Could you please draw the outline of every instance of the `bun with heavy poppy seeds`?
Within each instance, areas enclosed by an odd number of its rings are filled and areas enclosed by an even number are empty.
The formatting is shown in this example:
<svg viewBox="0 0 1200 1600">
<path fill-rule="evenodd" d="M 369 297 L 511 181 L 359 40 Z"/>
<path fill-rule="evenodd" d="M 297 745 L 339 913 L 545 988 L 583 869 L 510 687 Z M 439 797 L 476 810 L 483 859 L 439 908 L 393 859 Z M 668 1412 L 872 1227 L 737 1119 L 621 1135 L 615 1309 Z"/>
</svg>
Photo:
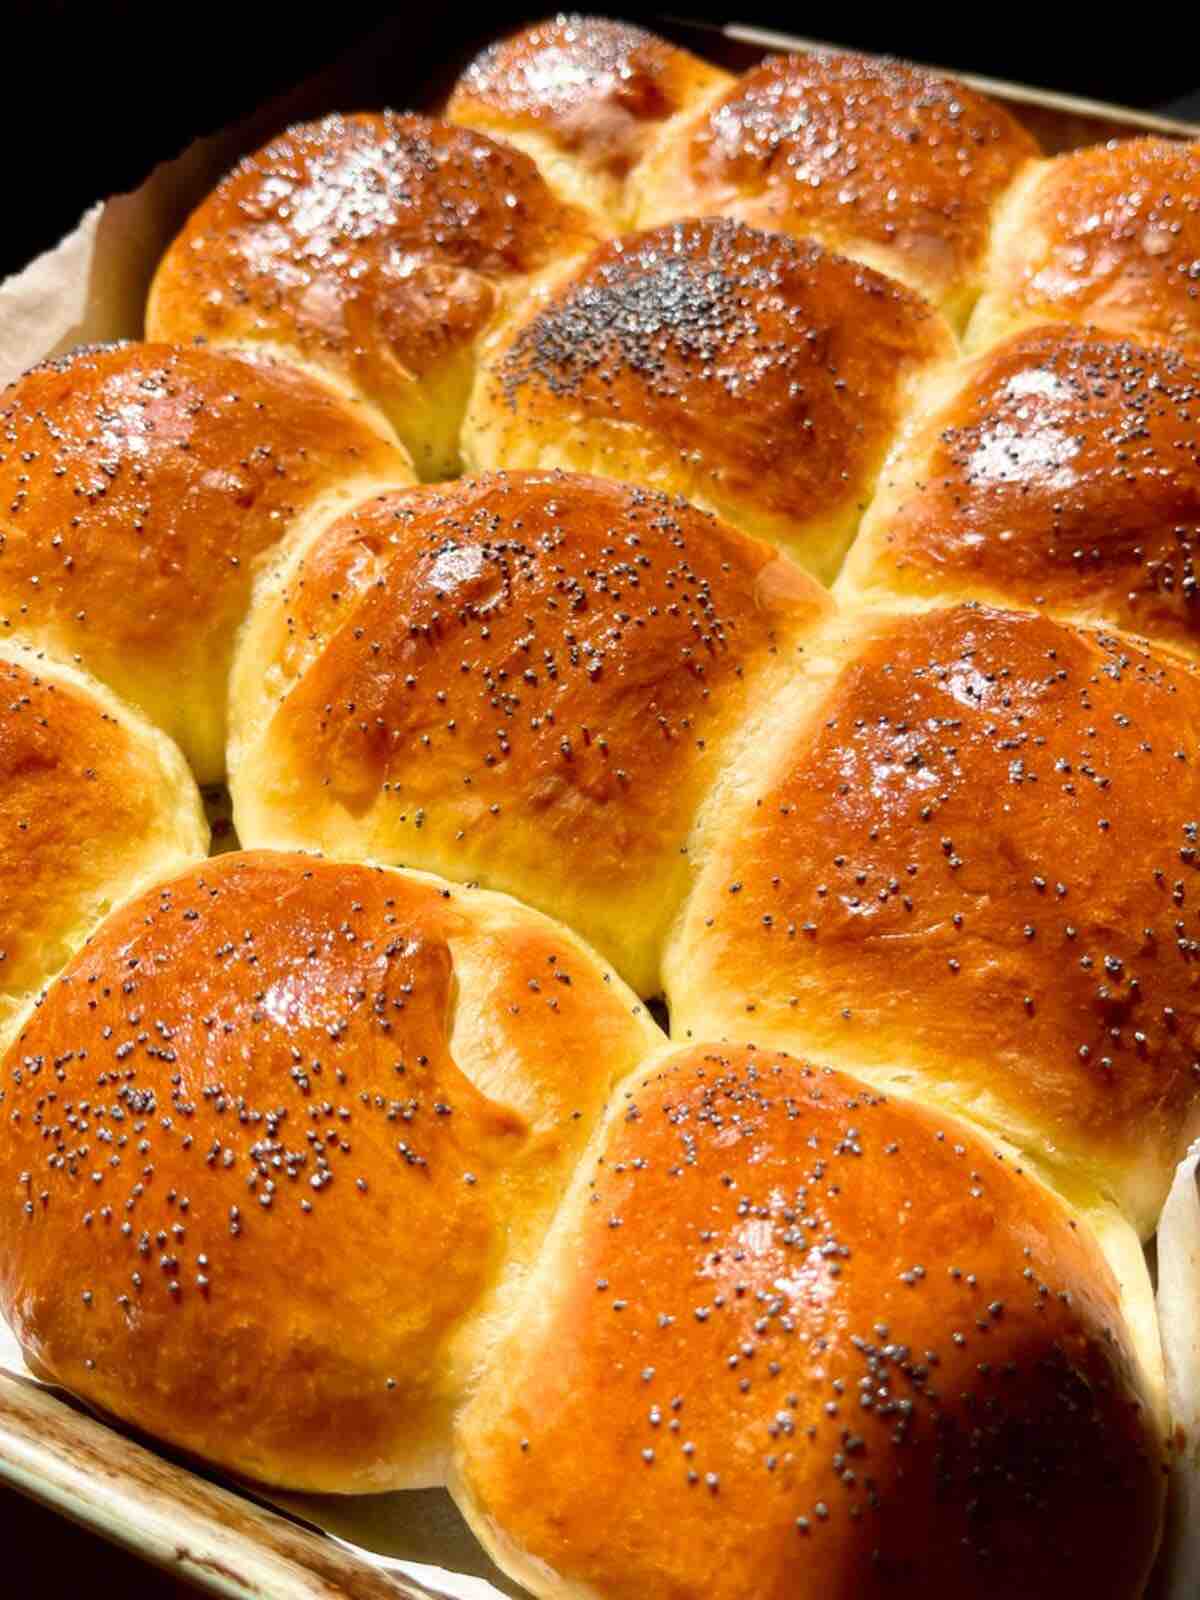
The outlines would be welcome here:
<svg viewBox="0 0 1200 1600">
<path fill-rule="evenodd" d="M 614 240 L 545 283 L 489 338 L 464 428 L 463 456 L 471 467 L 559 467 L 621 478 L 681 494 L 755 536 L 777 543 L 824 580 L 833 577 L 871 494 L 888 445 L 928 376 L 956 352 L 950 329 L 921 298 L 867 267 L 827 253 L 822 248 L 719 219 L 677 223 Z"/>
<path fill-rule="evenodd" d="M 894 454 L 836 587 L 846 605 L 935 604 L 968 597 L 1021 607 L 1038 607 L 1074 620 L 1114 624 L 1195 656 L 1200 648 L 1195 552 L 1200 519 L 1200 365 L 1164 348 L 1139 346 L 1059 323 L 1020 331 L 946 377 L 941 403 L 932 406 Z"/>
<path fill-rule="evenodd" d="M 737 787 L 693 847 L 703 869 L 664 959 L 673 1030 L 678 1037 L 748 1039 L 780 1046 L 963 1110 L 1062 1171 L 1062 1182 L 1088 1184 L 1117 1199 L 1145 1236 L 1152 1231 L 1175 1165 L 1196 1130 L 1198 1029 L 1193 899 L 1200 890 L 1200 678 L 1193 667 L 1119 637 L 1088 632 L 1027 614 L 965 606 L 897 617 L 863 616 L 810 645 L 806 680 L 777 720 L 772 745 L 740 772 Z"/>
<path fill-rule="evenodd" d="M 126 1421 L 224 1467 L 291 1488 L 365 1492 L 440 1481 L 451 1416 L 611 1086 L 651 1048 L 659 1034 L 636 1000 L 570 932 L 507 900 L 377 868 L 270 853 L 229 854 L 164 883 L 110 918 L 54 985 L 4 1059 L 0 1129 L 0 1303 L 34 1368 Z"/>
</svg>

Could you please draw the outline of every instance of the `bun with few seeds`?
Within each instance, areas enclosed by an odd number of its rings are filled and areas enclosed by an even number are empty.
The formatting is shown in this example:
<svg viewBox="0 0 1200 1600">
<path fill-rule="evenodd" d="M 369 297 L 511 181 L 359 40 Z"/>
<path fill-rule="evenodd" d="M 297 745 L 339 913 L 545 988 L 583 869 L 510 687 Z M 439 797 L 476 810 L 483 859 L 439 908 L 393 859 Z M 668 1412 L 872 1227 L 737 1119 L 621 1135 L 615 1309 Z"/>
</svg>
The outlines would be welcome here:
<svg viewBox="0 0 1200 1600">
<path fill-rule="evenodd" d="M 373 499 L 323 530 L 260 592 L 243 636 L 233 679 L 230 766 L 235 821 L 244 844 L 310 848 L 433 870 L 516 894 L 581 931 L 644 994 L 659 992 L 661 946 L 691 884 L 687 842 L 698 811 L 780 689 L 803 667 L 806 637 L 830 610 L 826 591 L 777 551 L 664 494 L 574 474 L 517 472 L 413 489 Z"/>
<path fill-rule="evenodd" d="M 77 661 L 176 740 L 205 784 L 220 780 L 225 766 L 225 702 L 234 635 L 248 607 L 254 577 L 309 516 L 329 515 L 375 487 L 413 482 L 410 460 L 363 407 L 281 363 L 251 364 L 221 353 L 156 344 L 126 344 L 78 352 L 30 371 L 0 396 L 0 628 L 5 636 L 35 644 L 60 659 Z"/>
<path fill-rule="evenodd" d="M 196 784 L 173 743 L 93 679 L 30 648 L 0 640 L 0 948 L 0 1044 L 8 1044 L 24 1010 L 115 904 L 208 853 L 209 833 Z"/>
<path fill-rule="evenodd" d="M 643 226 L 681 215 L 727 215 L 765 229 L 819 240 L 827 247 L 868 263 L 925 295 L 960 328 L 979 291 L 995 207 L 1039 150 L 1033 138 L 1006 109 L 960 82 L 905 63 L 841 52 L 813 51 L 804 55 L 772 56 L 669 127 L 635 177 L 638 223 Z"/>
<path fill-rule="evenodd" d="M 447 119 L 482 131 L 531 155 L 553 188 L 617 228 L 632 225 L 635 200 L 629 180 L 664 129 L 696 103 L 733 82 L 727 73 L 639 27 L 592 16 L 560 15 L 490 45 L 463 71 L 448 100 Z"/>
<path fill-rule="evenodd" d="M 1143 140 L 1047 159 L 1007 109 L 926 69 L 832 52 L 770 58 L 736 78 L 633 26 L 565 15 L 498 42 L 464 71 L 440 119 L 368 109 L 300 125 L 246 158 L 197 209 L 157 269 L 143 343 L 81 350 L 32 370 L 0 396 L 0 1299 L 32 1367 L 113 1417 L 209 1464 L 273 1486 L 343 1495 L 445 1483 L 503 1571 L 543 1600 L 797 1600 L 1189 1595 L 1200 1531 L 1164 1514 L 1164 1482 L 1195 1473 L 1194 1350 L 1163 1348 L 1144 1250 L 1199 1116 L 1200 711 L 1193 561 L 1197 514 L 1193 144 Z M 235 826 L 209 860 L 197 786 L 228 778 Z"/>
<path fill-rule="evenodd" d="M 529 274 L 595 243 L 597 222 L 557 198 L 524 152 L 441 120 L 389 113 L 331 117 L 292 129 L 241 163 L 197 210 L 158 268 L 146 311 L 150 337 L 181 342 L 197 339 L 309 367 L 379 408 L 410 452 L 423 478 L 440 478 L 458 470 L 458 437 L 478 340 L 508 294 L 519 294 Z"/>
<path fill-rule="evenodd" d="M 1193 358 L 1200 354 L 1200 144 L 1154 137 L 1091 146 L 1029 165 L 996 215 L 981 296 L 966 334 L 970 348 L 982 349 L 1018 326 L 1062 320 L 1090 324 L 1118 337 L 1163 344 Z"/>
</svg>

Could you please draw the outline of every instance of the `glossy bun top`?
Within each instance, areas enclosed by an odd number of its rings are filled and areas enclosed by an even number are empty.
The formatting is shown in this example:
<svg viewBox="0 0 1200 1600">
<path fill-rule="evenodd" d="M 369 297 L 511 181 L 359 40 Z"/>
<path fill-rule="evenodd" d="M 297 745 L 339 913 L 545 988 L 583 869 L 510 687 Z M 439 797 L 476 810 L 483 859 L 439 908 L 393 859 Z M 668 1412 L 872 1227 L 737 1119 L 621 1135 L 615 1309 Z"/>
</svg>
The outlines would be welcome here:
<svg viewBox="0 0 1200 1600">
<path fill-rule="evenodd" d="M 848 53 L 815 51 L 806 54 L 769 57 L 665 136 L 641 178 L 640 222 L 649 223 L 684 214 L 721 213 L 767 228 L 810 237 L 894 274 L 929 297 L 957 323 L 968 311 L 977 289 L 994 206 L 1027 160 L 1038 153 L 1033 139 L 1002 106 L 954 80 L 906 63 Z"/>
<path fill-rule="evenodd" d="M 690 881 L 687 842 L 697 810 L 743 736 L 743 725 L 764 715 L 773 688 L 803 670 L 803 640 L 829 608 L 820 586 L 775 551 L 681 502 L 614 482 L 555 473 L 510 473 L 380 497 L 325 530 L 258 600 L 241 645 L 232 698 L 232 787 L 237 827 L 245 843 L 310 847 L 426 868 L 512 892 L 578 927 L 643 993 L 657 992 L 662 939 Z"/>
<path fill-rule="evenodd" d="M 225 698 L 233 635 L 244 614 L 256 572 L 314 503 L 349 501 L 369 488 L 412 481 L 411 463 L 360 408 L 287 365 L 245 362 L 223 353 L 150 344 L 127 344 L 84 350 L 34 369 L 0 394 L 0 635 L 36 644 L 67 660 L 76 659 L 176 739 L 205 783 L 219 778 L 224 770 Z"/>
<path fill-rule="evenodd" d="M 614 1078 L 629 1070 L 660 1036 L 629 994 L 572 935 L 512 902 L 361 865 L 336 865 L 298 856 L 246 853 L 203 863 L 111 916 L 30 1019 L 2 1064 L 0 1305 L 36 1369 L 132 1424 L 220 1465 L 280 1485 L 338 1492 L 378 1490 L 439 1479 L 449 1416 L 488 1337 L 485 1312 L 538 1245 L 546 1217 Z"/>
<path fill-rule="evenodd" d="M 173 745 L 94 682 L 31 651 L 0 642 L 0 1045 L 5 1044 L 22 1011 L 114 905 L 153 880 L 178 870 L 207 853 L 208 833 L 195 784 Z"/>
<path fill-rule="evenodd" d="M 1025 330 L 994 347 L 948 384 L 944 401 L 930 411 L 890 465 L 838 582 L 844 601 L 918 597 L 926 603 L 971 596 L 1120 626 L 1193 654 L 1200 650 L 1200 609 L 1195 561 L 1200 524 L 1200 368 L 1175 352 L 1115 340 L 1060 324 Z"/>
<path fill-rule="evenodd" d="M 1146 137 L 1090 146 L 1039 164 L 1013 193 L 998 220 L 984 292 L 968 334 L 978 349 L 1015 324 L 1060 319 L 1093 324 L 1118 336 L 1165 343 L 1194 357 L 1200 355 L 1200 143 Z"/>
<path fill-rule="evenodd" d="M 456 1490 L 476 1530 L 515 1576 L 543 1594 L 677 1600 L 821 1600 L 830 1595 L 909 1600 L 922 1596 L 1053 1600 L 1067 1592 L 1140 1596 L 1156 1549 L 1162 1509 L 1161 1445 L 1121 1318 L 1117 1287 L 1092 1239 L 1059 1200 L 963 1124 L 872 1093 L 852 1078 L 740 1046 L 678 1050 L 622 1091 L 564 1209 L 508 1340 L 457 1426 Z"/>
<path fill-rule="evenodd" d="M 748 1038 L 782 1044 L 966 1109 L 1079 1180 L 1114 1194 L 1148 1234 L 1197 1116 L 1200 1001 L 1193 974 L 1200 888 L 1200 680 L 1192 668 L 1120 640 L 1018 613 L 964 606 L 901 618 L 862 619 L 830 657 L 824 683 L 814 645 L 806 691 L 700 846 L 705 865 L 665 967 L 676 1036 Z"/>
<path fill-rule="evenodd" d="M 321 368 L 377 405 L 391 421 L 426 477 L 454 470 L 462 402 L 470 379 L 473 347 L 510 282 L 594 241 L 591 225 L 553 196 L 528 156 L 481 134 L 423 116 L 387 112 L 338 115 L 290 129 L 230 173 L 196 211 L 159 266 L 146 318 L 150 336 L 178 341 L 200 337 L 216 342 L 266 348 Z"/>
<path fill-rule="evenodd" d="M 618 224 L 628 223 L 631 203 L 626 181 L 664 123 L 701 97 L 730 83 L 727 73 L 635 25 L 597 17 L 560 14 L 490 45 L 463 71 L 447 103 L 447 118 L 510 141 L 536 158 L 549 182 L 573 201 L 592 207 Z"/>
</svg>

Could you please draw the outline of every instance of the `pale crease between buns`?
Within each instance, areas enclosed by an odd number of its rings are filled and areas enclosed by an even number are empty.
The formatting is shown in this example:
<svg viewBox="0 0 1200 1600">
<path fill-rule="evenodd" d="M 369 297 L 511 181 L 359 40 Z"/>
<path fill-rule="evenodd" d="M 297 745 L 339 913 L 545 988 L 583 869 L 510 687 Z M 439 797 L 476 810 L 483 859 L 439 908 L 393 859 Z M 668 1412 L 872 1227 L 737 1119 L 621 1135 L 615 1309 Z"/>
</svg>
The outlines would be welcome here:
<svg viewBox="0 0 1200 1600">
<path fill-rule="evenodd" d="M 826 582 L 833 576 L 867 503 L 893 431 L 933 372 L 956 353 L 950 329 L 925 301 L 877 272 L 806 243 L 720 219 L 676 223 L 609 242 L 588 259 L 554 272 L 487 341 L 464 428 L 463 457 L 471 468 L 562 467 L 650 484 L 714 511 L 746 532 L 777 544 Z"/>
<path fill-rule="evenodd" d="M 880 1097 L 857 1080 L 749 1047 L 698 1045 L 663 1056 L 622 1087 L 583 1162 L 496 1359 L 457 1422 L 453 1492 L 493 1557 L 535 1595 L 784 1600 L 919 1593 L 1052 1597 L 1077 1584 L 1080 1593 L 1141 1594 L 1154 1557 L 1163 1510 L 1162 1434 L 1122 1317 L 1120 1289 L 1085 1226 L 1014 1155 L 951 1117 Z M 1120 1539 L 1097 1539 L 1098 1524 L 1121 1529 Z"/>
<path fill-rule="evenodd" d="M 198 208 L 159 266 L 147 311 L 147 331 L 155 337 L 179 341 L 195 338 L 241 347 L 261 342 L 323 369 L 377 406 L 410 451 L 423 478 L 440 478 L 457 470 L 459 426 L 470 385 L 476 343 L 497 310 L 528 274 L 595 243 L 597 224 L 553 195 L 529 156 L 476 132 L 415 114 L 363 112 L 296 126 L 242 162 Z"/>
<path fill-rule="evenodd" d="M 559 1190 L 611 1088 L 661 1037 L 636 1000 L 571 933 L 513 902 L 381 868 L 248 852 L 202 864 L 110 917 L 32 1015 L 4 1061 L 0 1159 L 13 1176 L 0 1193 L 0 1300 L 35 1368 L 121 1418 L 209 1461 L 282 1486 L 358 1493 L 440 1481 L 450 1414 L 487 1347 L 493 1322 L 534 1253 Z"/>
<path fill-rule="evenodd" d="M 761 227 L 810 238 L 870 264 L 923 293 L 960 328 L 978 294 L 993 209 L 1038 146 L 1005 108 L 950 78 L 905 63 L 846 52 L 770 57 L 667 129 L 634 179 L 639 226 L 683 215 L 724 214 Z"/>
<path fill-rule="evenodd" d="M 1200 615 L 1194 554 L 1200 525 L 1200 364 L 1165 348 L 1142 346 L 1058 322 L 1022 330 L 943 376 L 936 401 L 901 434 L 835 589 L 844 606 L 935 605 L 966 597 L 1019 608 L 1036 607 L 1073 620 L 1118 626 L 1195 657 L 1200 646 Z"/>
<path fill-rule="evenodd" d="M 602 216 L 614 228 L 633 224 L 632 176 L 662 130 L 706 95 L 732 84 L 729 74 L 638 26 L 597 17 L 561 14 L 490 45 L 462 72 L 447 102 L 446 115 L 453 123 L 473 127 L 520 149 L 533 158 L 551 186 L 568 200 Z"/>
<path fill-rule="evenodd" d="M 1200 679 L 1189 664 L 1120 636 L 1082 632 L 1033 615 L 966 606 L 909 615 L 844 616 L 806 655 L 806 679 L 778 713 L 773 741 L 709 807 L 692 850 L 703 868 L 663 961 L 675 1036 L 746 1038 L 794 1050 L 936 1100 L 992 1126 L 1066 1175 L 1115 1197 L 1144 1236 L 1151 1232 L 1174 1166 L 1195 1123 L 1197 1013 L 1191 937 L 1200 853 Z"/>
<path fill-rule="evenodd" d="M 207 854 L 209 837 L 197 788 L 174 744 L 98 683 L 72 667 L 7 641 L 0 642 L 0 1044 L 8 1044 L 23 1012 L 114 905 Z"/>
<path fill-rule="evenodd" d="M 1118 337 L 1165 344 L 1195 359 L 1200 353 L 1200 144 L 1162 138 L 1139 138 L 1086 147 L 1031 166 L 1012 189 L 995 219 L 982 292 L 967 331 L 968 349 L 982 349 L 1018 326 L 1055 319 L 1093 324 Z"/>
<path fill-rule="evenodd" d="M 352 504 L 371 488 L 412 482 L 411 463 L 363 408 L 284 365 L 254 364 L 208 350 L 131 344 L 84 350 L 34 369 L 0 395 L 0 635 L 33 643 L 57 657 L 77 660 L 177 740 L 203 783 L 219 779 L 224 769 L 227 682 L 234 635 L 245 611 L 255 575 L 309 510 Z"/>
<path fill-rule="evenodd" d="M 333 855 L 388 860 L 511 892 L 576 927 L 643 993 L 658 992 L 661 942 L 692 881 L 686 845 L 697 810 L 780 687 L 804 671 L 805 639 L 830 608 L 824 590 L 773 549 L 666 495 L 598 479 L 516 472 L 382 496 L 319 532 L 257 594 L 235 664 L 231 705 L 231 786 L 238 832 L 244 844 L 316 848 Z"/>
</svg>

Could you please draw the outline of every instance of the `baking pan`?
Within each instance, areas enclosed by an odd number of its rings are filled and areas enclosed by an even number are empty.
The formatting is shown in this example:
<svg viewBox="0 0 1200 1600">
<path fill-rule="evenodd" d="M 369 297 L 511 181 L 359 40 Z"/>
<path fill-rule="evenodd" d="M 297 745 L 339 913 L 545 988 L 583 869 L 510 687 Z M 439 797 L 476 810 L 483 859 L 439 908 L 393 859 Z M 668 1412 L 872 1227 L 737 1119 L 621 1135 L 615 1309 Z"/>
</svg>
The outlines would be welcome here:
<svg viewBox="0 0 1200 1600">
<path fill-rule="evenodd" d="M 211 1593 L 253 1600 L 311 1600 L 455 1597 L 472 1600 L 516 1592 L 479 1551 L 440 1492 L 377 1497 L 368 1502 L 279 1496 L 270 1504 L 246 1487 L 223 1481 L 97 1417 L 29 1377 L 0 1325 L 0 1481 Z M 139 335 L 146 289 L 159 256 L 186 216 L 225 169 L 289 122 L 333 110 L 386 105 L 432 107 L 485 37 L 445 39 L 436 22 L 425 23 L 426 56 L 414 41 L 414 20 L 406 17 L 384 27 L 322 73 L 236 126 L 209 137 L 151 175 L 137 191 L 99 202 L 61 244 L 0 286 L 0 381 L 8 381 L 33 362 L 82 341 Z M 1052 154 L 1107 139 L 1150 133 L 1181 138 L 1200 137 L 1200 126 L 976 76 L 957 75 L 1011 108 Z M 740 70 L 776 50 L 836 50 L 833 45 L 733 23 L 720 28 L 666 15 L 653 24 L 662 34 L 721 64 Z M 1191 1168 L 1176 1203 L 1194 1213 L 1194 1254 L 1200 1256 L 1200 1212 Z M 526 19 L 500 12 L 491 16 L 488 39 Z M 1200 1258 L 1187 1282 L 1200 1305 Z"/>
</svg>

